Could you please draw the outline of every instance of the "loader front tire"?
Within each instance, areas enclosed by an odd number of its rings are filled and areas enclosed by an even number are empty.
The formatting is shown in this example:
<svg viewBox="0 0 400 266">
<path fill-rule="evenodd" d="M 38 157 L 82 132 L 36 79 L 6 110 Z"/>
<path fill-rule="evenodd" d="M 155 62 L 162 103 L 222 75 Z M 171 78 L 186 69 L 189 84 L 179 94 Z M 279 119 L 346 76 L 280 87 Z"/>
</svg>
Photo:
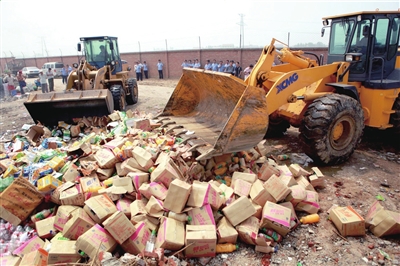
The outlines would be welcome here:
<svg viewBox="0 0 400 266">
<path fill-rule="evenodd" d="M 110 89 L 111 92 L 113 97 L 114 105 L 114 110 L 123 111 L 127 110 L 126 109 L 125 91 L 124 90 L 121 85 L 112 85 Z"/>
<path fill-rule="evenodd" d="M 390 124 L 394 125 L 393 126 L 393 132 L 396 134 L 400 134 L 400 95 L 399 95 L 394 102 L 392 110 L 396 111 L 390 115 Z"/>
<path fill-rule="evenodd" d="M 129 95 L 126 95 L 126 101 L 128 105 L 136 104 L 138 101 L 138 87 L 136 79 L 132 78 L 128 79 L 128 87 Z"/>
<path fill-rule="evenodd" d="M 309 106 L 303 117 L 302 123 L 299 129 L 300 133 L 300 139 L 306 154 L 314 160 L 314 162 L 329 165 L 333 165 L 343 163 L 351 156 L 362 137 L 364 126 L 364 115 L 361 105 L 354 99 L 346 95 L 333 94 L 321 97 L 313 101 Z"/>
</svg>

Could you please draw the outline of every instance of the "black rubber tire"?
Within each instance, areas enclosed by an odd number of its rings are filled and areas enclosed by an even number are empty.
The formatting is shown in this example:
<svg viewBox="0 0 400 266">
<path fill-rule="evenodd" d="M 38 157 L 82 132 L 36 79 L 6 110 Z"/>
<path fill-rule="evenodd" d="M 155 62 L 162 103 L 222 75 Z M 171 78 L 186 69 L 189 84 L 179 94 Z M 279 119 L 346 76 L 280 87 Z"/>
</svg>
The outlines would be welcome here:
<svg viewBox="0 0 400 266">
<path fill-rule="evenodd" d="M 264 138 L 276 137 L 280 137 L 284 135 L 284 134 L 290 126 L 290 123 L 286 120 L 279 118 L 275 119 L 271 119 L 269 120 L 268 129 L 266 134 Z"/>
<path fill-rule="evenodd" d="M 315 163 L 330 165 L 335 165 L 345 162 L 353 153 L 362 138 L 364 127 L 364 114 L 361 105 L 354 99 L 346 95 L 332 94 L 314 100 L 309 106 L 305 113 L 299 129 L 300 133 L 300 141 L 306 154 L 313 159 Z"/>
<path fill-rule="evenodd" d="M 127 83 L 128 85 L 128 87 L 129 95 L 126 95 L 126 101 L 128 105 L 136 104 L 138 101 L 138 87 L 136 79 L 132 78 L 130 78 Z"/>
<path fill-rule="evenodd" d="M 393 125 L 393 127 L 391 131 L 396 134 L 400 134 L 400 94 L 395 100 L 392 110 L 396 111 L 390 115 L 390 121 L 389 123 Z"/>
<path fill-rule="evenodd" d="M 124 90 L 121 85 L 112 85 L 110 89 L 111 92 L 113 97 L 114 105 L 114 110 L 123 111 L 127 110 L 126 109 L 125 91 Z"/>
</svg>

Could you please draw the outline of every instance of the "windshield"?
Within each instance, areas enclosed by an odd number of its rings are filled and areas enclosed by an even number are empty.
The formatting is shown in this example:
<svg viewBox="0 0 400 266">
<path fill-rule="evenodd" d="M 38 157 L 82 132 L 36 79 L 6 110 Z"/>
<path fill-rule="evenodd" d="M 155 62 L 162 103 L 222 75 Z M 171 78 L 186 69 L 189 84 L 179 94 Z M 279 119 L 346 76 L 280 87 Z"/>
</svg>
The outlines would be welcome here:
<svg viewBox="0 0 400 266">
<path fill-rule="evenodd" d="M 94 39 L 92 40 L 86 40 L 84 43 L 86 58 L 89 62 L 95 62 L 101 65 L 105 65 L 104 64 L 112 61 L 113 60 L 118 60 L 117 55 L 119 54 L 118 52 L 118 48 L 116 42 L 116 40 L 102 39 Z M 112 50 L 110 49 L 110 45 L 111 41 L 113 43 L 114 49 Z"/>
<path fill-rule="evenodd" d="M 331 34 L 330 38 L 329 51 L 330 54 L 345 54 L 346 50 L 346 48 L 351 40 L 351 34 L 353 30 L 356 21 L 347 19 L 348 20 L 337 21 L 339 22 L 333 22 L 331 29 Z"/>
</svg>

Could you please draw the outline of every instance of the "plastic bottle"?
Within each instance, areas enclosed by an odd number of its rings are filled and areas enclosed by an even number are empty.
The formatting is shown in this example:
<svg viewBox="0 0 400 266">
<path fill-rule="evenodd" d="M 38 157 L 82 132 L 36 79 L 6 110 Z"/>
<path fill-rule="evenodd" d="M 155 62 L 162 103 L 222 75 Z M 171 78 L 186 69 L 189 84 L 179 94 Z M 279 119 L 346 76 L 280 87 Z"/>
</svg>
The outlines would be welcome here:
<svg viewBox="0 0 400 266">
<path fill-rule="evenodd" d="M 239 246 L 234 244 L 229 243 L 226 243 L 222 244 L 217 244 L 216 247 L 216 253 L 229 253 L 234 251 L 239 248 Z"/>
<path fill-rule="evenodd" d="M 157 231 L 153 230 L 149 239 L 146 243 L 145 251 L 149 252 L 153 252 L 155 244 L 156 238 L 156 232 Z"/>
<path fill-rule="evenodd" d="M 36 222 L 42 220 L 46 218 L 53 212 L 53 208 L 49 209 L 46 209 L 38 213 L 35 213 L 37 214 L 31 216 L 31 218 L 32 222 Z"/>
<path fill-rule="evenodd" d="M 279 155 L 277 156 L 279 160 L 285 160 L 289 159 L 289 155 L 283 154 L 281 155 Z"/>
<path fill-rule="evenodd" d="M 303 224 L 307 224 L 316 223 L 320 221 L 320 218 L 318 214 L 311 214 L 301 218 L 300 221 Z"/>
<path fill-rule="evenodd" d="M 190 223 L 192 220 L 192 218 L 186 214 L 184 213 L 180 213 L 180 214 L 170 211 L 168 213 L 168 217 L 182 222 L 186 222 Z"/>
<path fill-rule="evenodd" d="M 276 232 L 270 229 L 262 228 L 261 231 L 267 235 L 273 238 L 274 241 L 280 243 L 278 242 L 282 241 L 282 236 Z"/>
</svg>

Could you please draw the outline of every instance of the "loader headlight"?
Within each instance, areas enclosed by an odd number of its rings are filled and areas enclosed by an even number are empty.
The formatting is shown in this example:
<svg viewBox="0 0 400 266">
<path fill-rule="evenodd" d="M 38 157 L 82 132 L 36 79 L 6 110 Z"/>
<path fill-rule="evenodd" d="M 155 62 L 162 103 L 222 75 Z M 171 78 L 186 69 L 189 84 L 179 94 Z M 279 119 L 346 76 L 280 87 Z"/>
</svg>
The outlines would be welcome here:
<svg viewBox="0 0 400 266">
<path fill-rule="evenodd" d="M 113 66 L 117 65 L 116 64 L 116 63 L 113 59 L 111 62 L 112 67 Z"/>
<path fill-rule="evenodd" d="M 346 54 L 345 57 L 345 61 L 348 62 L 353 62 L 360 61 L 361 59 L 362 54 L 360 53 L 348 53 L 350 54 Z"/>
</svg>

